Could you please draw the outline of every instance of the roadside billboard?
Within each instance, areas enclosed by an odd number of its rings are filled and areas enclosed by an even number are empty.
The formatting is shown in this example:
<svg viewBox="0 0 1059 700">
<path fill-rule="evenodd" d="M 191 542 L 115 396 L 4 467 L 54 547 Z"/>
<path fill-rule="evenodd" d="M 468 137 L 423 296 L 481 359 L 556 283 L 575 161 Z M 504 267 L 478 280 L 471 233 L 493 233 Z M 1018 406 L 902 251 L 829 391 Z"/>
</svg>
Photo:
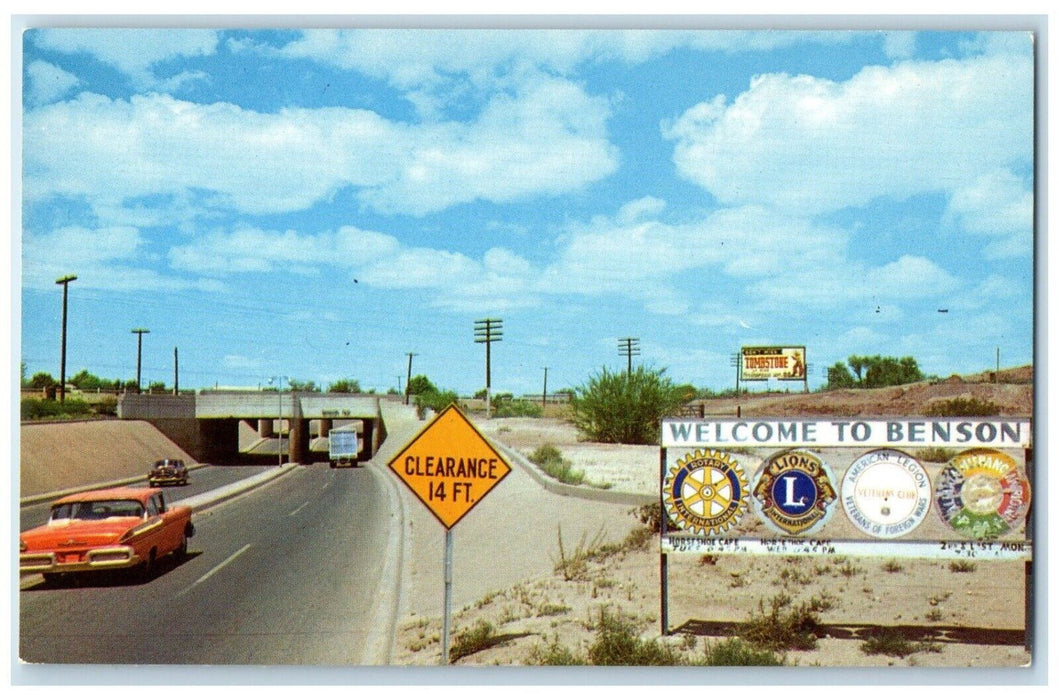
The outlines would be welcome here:
<svg viewBox="0 0 1059 700">
<path fill-rule="evenodd" d="M 771 379 L 790 381 L 807 381 L 806 350 L 804 346 L 783 347 L 773 346 L 750 346 L 741 348 L 740 359 L 740 378 L 745 381 L 760 381 Z"/>
</svg>

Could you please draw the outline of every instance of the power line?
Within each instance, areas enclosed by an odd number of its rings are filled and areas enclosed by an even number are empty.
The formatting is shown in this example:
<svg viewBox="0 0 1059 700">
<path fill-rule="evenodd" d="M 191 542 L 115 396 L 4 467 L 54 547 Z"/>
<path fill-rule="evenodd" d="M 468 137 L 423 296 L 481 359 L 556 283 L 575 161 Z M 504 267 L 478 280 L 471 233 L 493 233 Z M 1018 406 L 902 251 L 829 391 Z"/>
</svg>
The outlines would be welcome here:
<svg viewBox="0 0 1059 700">
<path fill-rule="evenodd" d="M 627 360 L 627 373 L 631 376 L 632 360 L 632 356 L 640 356 L 639 342 L 639 338 L 626 337 L 618 340 L 619 348 L 619 354 L 625 356 Z"/>
<path fill-rule="evenodd" d="M 486 416 L 489 417 L 491 413 L 491 343 L 502 341 L 502 319 L 487 318 L 475 321 L 475 343 L 484 343 L 486 347 Z"/>
</svg>

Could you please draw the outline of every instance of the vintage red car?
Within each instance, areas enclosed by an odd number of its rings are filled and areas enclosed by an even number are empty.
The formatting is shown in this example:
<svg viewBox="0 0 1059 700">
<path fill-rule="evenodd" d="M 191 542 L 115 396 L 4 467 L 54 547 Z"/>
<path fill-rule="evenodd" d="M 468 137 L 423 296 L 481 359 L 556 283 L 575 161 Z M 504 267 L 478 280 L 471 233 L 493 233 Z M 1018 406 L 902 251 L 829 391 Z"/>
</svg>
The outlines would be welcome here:
<svg viewBox="0 0 1059 700">
<path fill-rule="evenodd" d="M 46 580 L 55 580 L 66 574 L 123 569 L 132 569 L 146 576 L 161 557 L 171 554 L 182 560 L 186 555 L 188 538 L 194 535 L 190 506 L 167 506 L 162 489 L 153 488 L 114 488 L 82 492 L 61 498 L 52 504 L 49 520 L 45 525 L 20 533 L 20 574 L 41 573 Z"/>
</svg>

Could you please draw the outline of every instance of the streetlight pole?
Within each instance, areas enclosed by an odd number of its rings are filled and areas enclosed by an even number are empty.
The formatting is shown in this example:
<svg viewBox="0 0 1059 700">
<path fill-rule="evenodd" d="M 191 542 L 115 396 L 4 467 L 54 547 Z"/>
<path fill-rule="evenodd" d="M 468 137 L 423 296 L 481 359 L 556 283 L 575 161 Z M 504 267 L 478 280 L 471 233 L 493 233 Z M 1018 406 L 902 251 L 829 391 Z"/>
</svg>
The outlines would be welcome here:
<svg viewBox="0 0 1059 700">
<path fill-rule="evenodd" d="M 76 275 L 66 275 L 56 280 L 56 284 L 61 284 L 63 288 L 62 321 L 61 338 L 61 355 L 60 368 L 59 399 L 60 403 L 64 403 L 65 397 L 65 379 L 66 357 L 67 321 L 67 309 L 68 283 L 77 279 Z"/>
<path fill-rule="evenodd" d="M 277 428 L 278 442 L 278 466 L 282 468 L 283 462 L 283 423 L 282 400 L 282 383 L 285 378 L 289 381 L 289 377 L 283 376 L 273 376 L 268 379 L 270 385 L 275 381 L 277 382 L 278 406 L 278 424 Z"/>
<path fill-rule="evenodd" d="M 143 328 L 134 328 L 131 332 L 138 335 L 137 367 L 137 372 L 136 376 L 137 382 L 137 394 L 141 394 L 141 368 L 142 346 L 142 338 L 143 334 L 151 332 L 147 329 Z"/>
</svg>

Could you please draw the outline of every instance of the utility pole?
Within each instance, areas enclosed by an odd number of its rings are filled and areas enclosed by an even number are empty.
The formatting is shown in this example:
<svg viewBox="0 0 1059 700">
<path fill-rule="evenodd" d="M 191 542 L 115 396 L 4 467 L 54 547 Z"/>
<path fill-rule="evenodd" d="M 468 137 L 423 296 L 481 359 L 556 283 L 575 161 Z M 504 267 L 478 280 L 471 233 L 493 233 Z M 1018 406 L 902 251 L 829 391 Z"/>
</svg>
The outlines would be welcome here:
<svg viewBox="0 0 1059 700">
<path fill-rule="evenodd" d="M 544 377 L 542 397 L 542 409 L 546 407 L 547 393 L 547 376 L 549 367 L 543 367 L 544 373 Z"/>
<path fill-rule="evenodd" d="M 628 337 L 619 339 L 619 354 L 624 355 L 627 359 L 627 374 L 631 376 L 632 360 L 633 355 L 640 355 L 639 342 L 639 338 Z"/>
<path fill-rule="evenodd" d="M 491 359 L 490 349 L 492 343 L 502 340 L 502 319 L 487 318 L 475 321 L 475 343 L 485 343 L 486 347 L 486 418 L 490 418 L 491 413 Z"/>
<path fill-rule="evenodd" d="M 136 376 L 137 382 L 137 394 L 141 394 L 141 369 L 142 347 L 142 338 L 143 334 L 151 332 L 147 329 L 143 328 L 134 328 L 131 332 L 138 335 L 137 367 L 137 372 Z"/>
<path fill-rule="evenodd" d="M 179 395 L 179 365 L 178 348 L 174 346 L 174 387 L 173 392 L 174 396 Z"/>
<path fill-rule="evenodd" d="M 419 353 L 409 352 L 407 353 L 408 360 L 407 378 L 405 388 L 405 405 L 409 404 L 412 358 Z"/>
<path fill-rule="evenodd" d="M 59 399 L 60 403 L 64 403 L 65 397 L 65 378 L 66 356 L 67 322 L 67 309 L 68 287 L 68 283 L 77 279 L 76 275 L 66 275 L 56 280 L 56 284 L 61 284 L 63 288 L 62 321 L 61 334 L 61 357 L 60 366 Z"/>
<path fill-rule="evenodd" d="M 1000 371 L 1000 349 L 997 345 L 996 352 L 996 373 L 994 379 L 994 383 L 997 384 L 999 383 Z"/>
</svg>

